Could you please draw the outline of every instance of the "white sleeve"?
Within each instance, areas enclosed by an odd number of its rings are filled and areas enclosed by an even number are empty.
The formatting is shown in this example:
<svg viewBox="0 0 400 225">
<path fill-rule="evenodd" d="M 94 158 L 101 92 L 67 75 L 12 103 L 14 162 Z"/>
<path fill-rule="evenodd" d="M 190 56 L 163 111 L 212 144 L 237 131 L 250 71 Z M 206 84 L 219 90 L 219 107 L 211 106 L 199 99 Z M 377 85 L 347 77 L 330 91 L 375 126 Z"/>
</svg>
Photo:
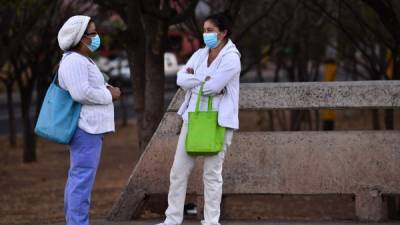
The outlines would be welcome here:
<svg viewBox="0 0 400 225">
<path fill-rule="evenodd" d="M 62 77 L 64 84 L 74 100 L 82 104 L 88 104 L 92 105 L 94 104 L 101 105 L 112 104 L 112 96 L 110 92 L 106 87 L 106 85 L 99 87 L 94 87 L 89 84 L 89 78 L 87 62 L 84 61 L 84 59 L 76 58 L 70 58 L 62 68 Z"/>
<path fill-rule="evenodd" d="M 203 89 L 203 94 L 206 95 L 216 95 L 220 93 L 221 93 L 222 89 L 227 86 L 227 85 L 236 75 L 240 74 L 241 69 L 241 65 L 240 58 L 237 54 L 231 54 L 224 56 L 221 63 L 215 73 L 216 74 L 212 74 L 211 78 L 207 81 L 205 83 Z"/>
<path fill-rule="evenodd" d="M 198 51 L 193 54 L 184 67 L 183 66 L 179 72 L 178 70 L 177 77 L 177 85 L 181 87 L 182 89 L 186 91 L 198 86 L 204 81 L 204 75 L 196 74 L 198 73 L 192 74 L 190 74 L 186 72 L 187 68 L 190 68 L 195 69 L 194 66 L 195 66 L 195 62 L 199 60 L 199 51 Z"/>
</svg>

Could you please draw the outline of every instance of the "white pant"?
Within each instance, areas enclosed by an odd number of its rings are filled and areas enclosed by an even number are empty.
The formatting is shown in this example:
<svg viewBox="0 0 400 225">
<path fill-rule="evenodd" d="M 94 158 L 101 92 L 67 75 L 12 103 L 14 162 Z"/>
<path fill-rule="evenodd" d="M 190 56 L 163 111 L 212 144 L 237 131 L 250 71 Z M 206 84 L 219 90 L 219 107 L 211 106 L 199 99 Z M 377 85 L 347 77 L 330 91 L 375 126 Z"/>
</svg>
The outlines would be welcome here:
<svg viewBox="0 0 400 225">
<path fill-rule="evenodd" d="M 188 127 L 186 121 L 182 127 L 178 142 L 173 165 L 171 169 L 170 178 L 170 184 L 168 198 L 168 208 L 165 213 L 166 215 L 166 219 L 164 223 L 167 225 L 178 225 L 182 224 L 184 211 L 184 207 L 187 185 L 189 176 L 194 166 L 196 157 L 188 155 L 185 150 L 185 141 Z M 223 182 L 222 173 L 223 164 L 225 153 L 231 142 L 233 134 L 233 130 L 227 128 L 225 136 L 225 143 L 223 149 L 219 154 L 211 156 L 204 156 L 204 168 L 203 172 L 204 192 L 204 219 L 202 222 L 203 225 L 219 225 L 220 209 Z"/>
</svg>

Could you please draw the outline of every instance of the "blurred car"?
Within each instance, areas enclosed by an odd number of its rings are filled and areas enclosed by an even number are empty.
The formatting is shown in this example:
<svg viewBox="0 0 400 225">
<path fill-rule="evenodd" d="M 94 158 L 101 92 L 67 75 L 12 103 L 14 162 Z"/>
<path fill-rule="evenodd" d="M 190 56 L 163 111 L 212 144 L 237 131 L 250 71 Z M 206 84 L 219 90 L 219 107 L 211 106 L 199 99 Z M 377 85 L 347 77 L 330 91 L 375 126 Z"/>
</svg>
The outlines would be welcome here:
<svg viewBox="0 0 400 225">
<path fill-rule="evenodd" d="M 129 66 L 128 59 L 124 56 L 120 57 L 117 57 L 113 59 L 109 59 L 105 57 L 99 57 L 96 62 L 102 72 L 109 76 L 110 80 L 120 79 L 124 81 L 129 81 L 131 72 Z M 179 70 L 183 65 L 179 65 L 175 54 L 168 52 L 164 54 L 164 74 L 168 77 L 175 76 Z"/>
<path fill-rule="evenodd" d="M 179 70 L 180 70 L 183 65 L 179 65 L 178 62 L 177 57 L 172 53 L 165 53 L 164 56 L 164 72 L 165 76 L 175 76 Z"/>
</svg>

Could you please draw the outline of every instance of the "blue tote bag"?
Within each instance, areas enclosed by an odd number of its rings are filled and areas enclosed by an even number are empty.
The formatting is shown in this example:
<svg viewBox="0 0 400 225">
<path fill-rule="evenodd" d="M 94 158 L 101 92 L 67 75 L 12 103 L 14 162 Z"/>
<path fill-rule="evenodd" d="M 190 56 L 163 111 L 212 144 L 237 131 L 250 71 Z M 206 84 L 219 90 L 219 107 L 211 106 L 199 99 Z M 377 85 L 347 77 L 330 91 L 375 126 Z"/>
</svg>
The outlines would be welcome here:
<svg viewBox="0 0 400 225">
<path fill-rule="evenodd" d="M 81 109 L 81 104 L 74 101 L 68 91 L 61 88 L 57 83 L 58 77 L 58 73 L 56 73 L 54 78 L 49 88 L 48 89 L 42 105 L 36 125 L 34 132 L 41 137 L 58 143 L 65 144 L 69 144 L 71 139 L 74 134 L 77 127 Z"/>
</svg>

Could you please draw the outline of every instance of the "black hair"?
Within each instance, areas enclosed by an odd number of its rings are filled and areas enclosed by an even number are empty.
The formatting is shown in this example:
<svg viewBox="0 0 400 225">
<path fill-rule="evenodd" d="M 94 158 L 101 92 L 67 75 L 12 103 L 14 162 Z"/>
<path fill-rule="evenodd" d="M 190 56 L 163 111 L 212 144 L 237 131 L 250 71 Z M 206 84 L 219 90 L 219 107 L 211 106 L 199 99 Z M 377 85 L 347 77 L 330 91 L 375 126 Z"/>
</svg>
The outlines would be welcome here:
<svg viewBox="0 0 400 225">
<path fill-rule="evenodd" d="M 203 22 L 210 21 L 221 31 L 227 31 L 226 39 L 227 38 L 229 38 L 231 34 L 231 27 L 232 21 L 230 17 L 227 13 L 219 13 L 211 15 L 210 15 L 205 18 Z"/>
</svg>

